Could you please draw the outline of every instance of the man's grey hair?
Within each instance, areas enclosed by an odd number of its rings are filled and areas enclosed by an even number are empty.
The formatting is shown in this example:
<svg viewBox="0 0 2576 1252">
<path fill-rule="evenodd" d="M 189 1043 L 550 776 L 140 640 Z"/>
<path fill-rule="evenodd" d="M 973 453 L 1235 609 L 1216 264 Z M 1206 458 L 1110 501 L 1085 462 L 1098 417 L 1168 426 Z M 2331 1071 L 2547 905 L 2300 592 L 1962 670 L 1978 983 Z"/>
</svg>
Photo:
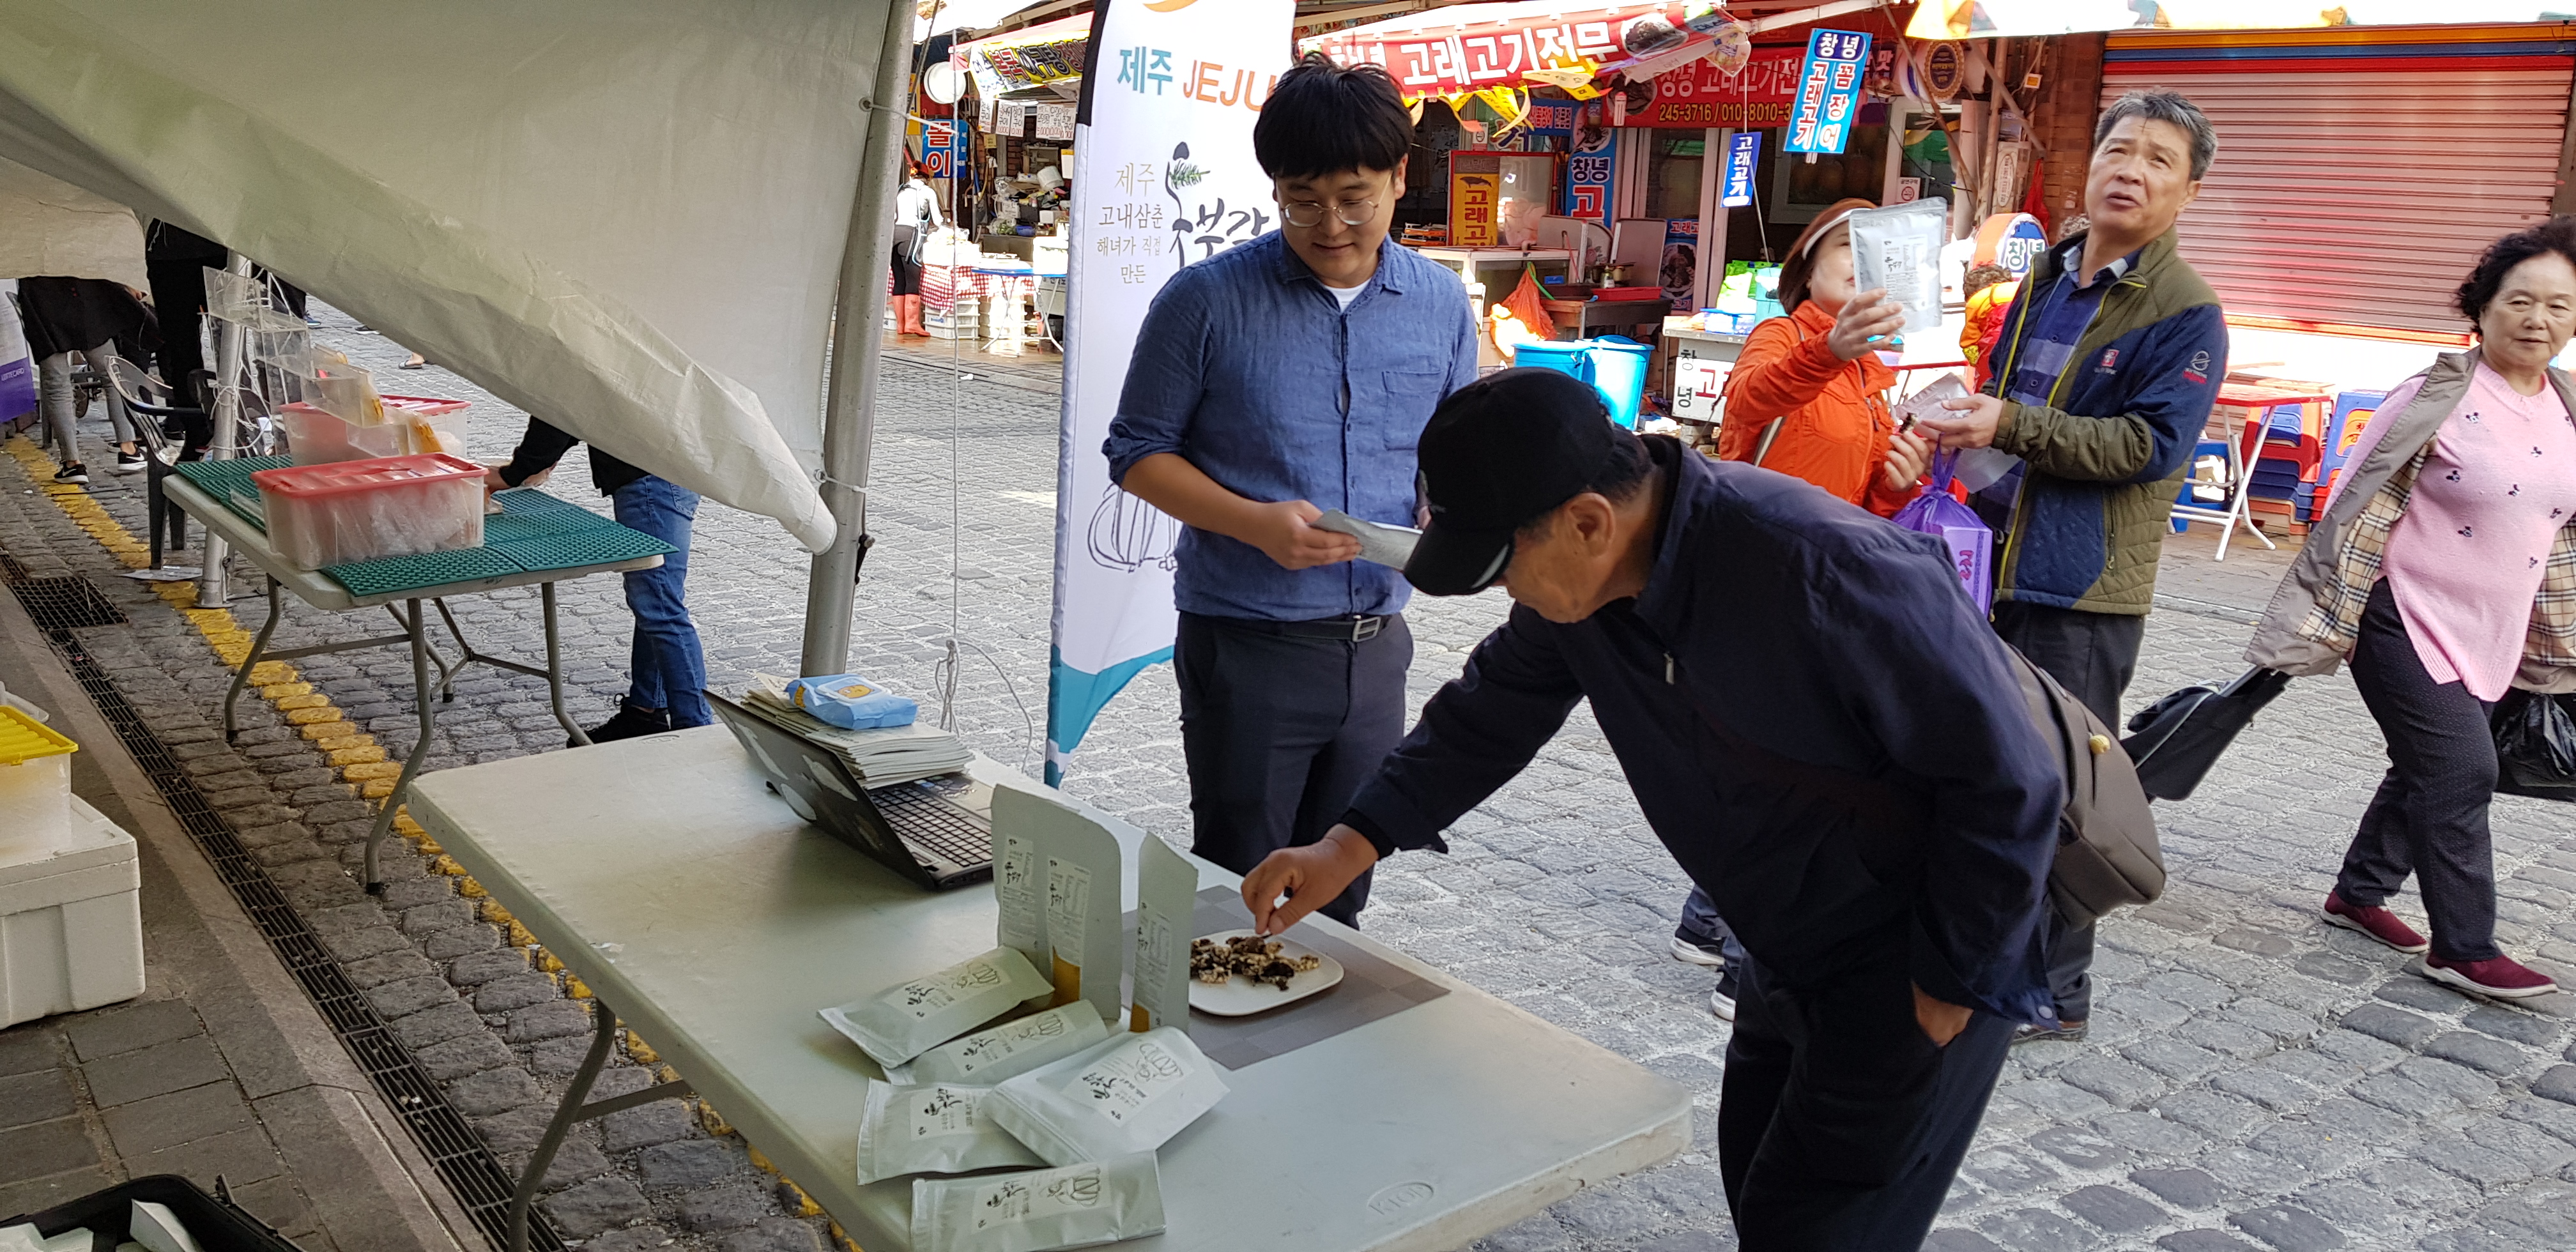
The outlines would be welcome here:
<svg viewBox="0 0 2576 1252">
<path fill-rule="evenodd" d="M 2190 139 L 2190 179 L 2197 180 L 2204 178 L 2217 152 L 2218 142 L 2215 128 L 2205 114 L 2186 95 L 2168 88 L 2150 88 L 2128 92 L 2103 110 L 2097 123 L 2094 146 L 2097 151 L 2120 121 L 2131 118 L 2169 123 L 2181 129 Z"/>
</svg>

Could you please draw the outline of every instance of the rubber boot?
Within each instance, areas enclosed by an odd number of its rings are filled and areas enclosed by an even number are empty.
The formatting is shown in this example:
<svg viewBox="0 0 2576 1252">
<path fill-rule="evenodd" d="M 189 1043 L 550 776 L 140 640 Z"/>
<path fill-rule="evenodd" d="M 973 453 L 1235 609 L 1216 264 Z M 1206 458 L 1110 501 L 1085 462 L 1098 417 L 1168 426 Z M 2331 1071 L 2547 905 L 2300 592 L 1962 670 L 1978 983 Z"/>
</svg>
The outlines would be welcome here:
<svg viewBox="0 0 2576 1252">
<path fill-rule="evenodd" d="M 899 325 L 899 333 L 927 337 L 927 332 L 923 319 L 923 299 L 918 295 L 896 296 Z"/>
</svg>

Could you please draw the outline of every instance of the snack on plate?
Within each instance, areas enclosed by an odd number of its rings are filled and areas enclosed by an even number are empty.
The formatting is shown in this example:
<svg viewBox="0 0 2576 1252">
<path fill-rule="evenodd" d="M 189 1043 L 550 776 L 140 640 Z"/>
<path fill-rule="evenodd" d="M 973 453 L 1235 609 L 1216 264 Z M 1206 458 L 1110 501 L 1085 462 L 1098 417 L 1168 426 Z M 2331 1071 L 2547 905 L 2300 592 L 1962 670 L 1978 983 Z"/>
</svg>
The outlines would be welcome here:
<svg viewBox="0 0 2576 1252">
<path fill-rule="evenodd" d="M 1208 939 L 1197 939 L 1192 942 L 1190 970 L 1196 981 L 1211 985 L 1223 985 L 1238 974 L 1256 983 L 1267 983 L 1284 992 L 1294 975 L 1321 967 L 1321 958 L 1315 955 L 1285 956 L 1281 942 L 1250 936 L 1235 936 L 1221 943 Z"/>
</svg>

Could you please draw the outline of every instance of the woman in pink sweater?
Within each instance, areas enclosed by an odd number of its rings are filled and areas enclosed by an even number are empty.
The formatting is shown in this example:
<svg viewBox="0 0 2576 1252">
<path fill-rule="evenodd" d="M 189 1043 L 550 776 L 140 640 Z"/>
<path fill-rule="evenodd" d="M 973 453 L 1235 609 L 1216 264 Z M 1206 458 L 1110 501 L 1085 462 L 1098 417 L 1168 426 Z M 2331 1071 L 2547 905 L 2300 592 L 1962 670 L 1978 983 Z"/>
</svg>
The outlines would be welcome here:
<svg viewBox="0 0 2576 1252">
<path fill-rule="evenodd" d="M 2356 684 L 2387 741 L 2390 767 L 2360 823 L 2324 909 L 2325 919 L 2405 952 L 2427 952 L 2416 972 L 2481 995 L 2518 999 L 2556 990 L 2554 982 L 2502 953 L 2494 937 L 2496 906 L 2488 811 L 2499 772 L 2488 713 L 2513 685 L 2549 692 L 2576 685 L 2576 400 L 2568 375 L 2548 365 L 2576 333 L 2576 218 L 2560 217 L 2492 244 L 2456 295 L 2459 309 L 2477 325 L 2478 347 L 2445 358 L 2389 395 L 2355 450 L 2349 471 L 2255 639 L 2255 660 L 2294 672 L 2320 672 L 2348 654 Z M 2432 932 L 2429 942 L 2385 906 L 2411 872 L 2418 880 Z"/>
</svg>

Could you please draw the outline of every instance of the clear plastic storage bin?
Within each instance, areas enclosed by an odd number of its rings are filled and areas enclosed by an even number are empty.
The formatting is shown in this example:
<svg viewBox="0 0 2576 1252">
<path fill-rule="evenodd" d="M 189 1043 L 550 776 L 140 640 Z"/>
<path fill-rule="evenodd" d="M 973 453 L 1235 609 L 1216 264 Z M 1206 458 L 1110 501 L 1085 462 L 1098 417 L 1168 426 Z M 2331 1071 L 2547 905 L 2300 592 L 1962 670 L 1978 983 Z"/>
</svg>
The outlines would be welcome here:
<svg viewBox="0 0 2576 1252">
<path fill-rule="evenodd" d="M 285 428 L 294 463 L 299 466 L 431 453 L 461 455 L 466 447 L 462 419 L 456 416 L 469 407 L 469 402 L 388 395 L 380 398 L 385 421 L 374 425 L 355 424 L 324 408 L 304 403 L 287 404 L 277 411 Z"/>
<path fill-rule="evenodd" d="M 316 569 L 392 556 L 479 547 L 483 541 L 483 467 L 455 456 L 433 454 L 379 458 L 264 470 L 251 475 L 261 494 L 268 536 L 284 559 L 302 569 Z"/>
<path fill-rule="evenodd" d="M 47 847 L 62 838 L 71 824 L 70 756 L 78 746 L 12 702 L 0 704 L 0 851 Z"/>
</svg>

